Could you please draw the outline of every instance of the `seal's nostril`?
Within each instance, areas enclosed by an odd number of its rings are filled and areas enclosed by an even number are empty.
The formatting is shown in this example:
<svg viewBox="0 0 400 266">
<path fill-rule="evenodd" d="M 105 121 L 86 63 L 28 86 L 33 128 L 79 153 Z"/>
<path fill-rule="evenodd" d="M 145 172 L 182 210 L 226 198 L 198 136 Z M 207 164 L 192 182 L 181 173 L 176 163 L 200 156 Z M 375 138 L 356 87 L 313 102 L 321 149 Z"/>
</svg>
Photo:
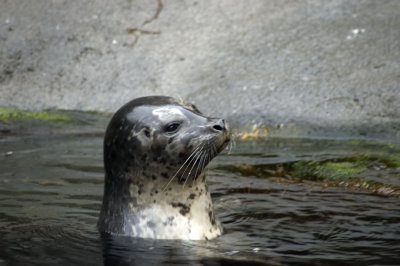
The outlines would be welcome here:
<svg viewBox="0 0 400 266">
<path fill-rule="evenodd" d="M 215 131 L 221 131 L 225 130 L 225 121 L 222 119 L 221 119 L 217 121 L 212 127 Z"/>
<path fill-rule="evenodd" d="M 214 125 L 213 128 L 218 131 L 222 131 L 224 129 L 219 125 Z"/>
</svg>

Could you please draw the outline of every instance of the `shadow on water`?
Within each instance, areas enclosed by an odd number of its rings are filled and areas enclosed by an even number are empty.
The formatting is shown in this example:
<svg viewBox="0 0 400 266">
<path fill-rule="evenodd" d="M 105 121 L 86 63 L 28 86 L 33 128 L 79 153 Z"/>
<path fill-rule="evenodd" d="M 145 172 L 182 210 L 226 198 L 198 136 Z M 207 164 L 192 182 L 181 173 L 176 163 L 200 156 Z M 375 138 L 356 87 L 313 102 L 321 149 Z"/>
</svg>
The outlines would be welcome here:
<svg viewBox="0 0 400 266">
<path fill-rule="evenodd" d="M 268 139 L 261 141 L 239 142 L 230 155 L 224 153 L 213 162 L 208 172 L 208 179 L 217 214 L 224 226 L 224 235 L 211 241 L 160 241 L 120 237 L 100 236 L 95 227 L 103 193 L 102 136 L 105 123 L 95 120 L 87 122 L 83 118 L 78 125 L 65 125 L 58 128 L 47 127 L 28 131 L 7 132 L 0 136 L 0 265 L 147 265 L 151 264 L 172 265 L 331 265 L 397 265 L 400 258 L 400 201 L 398 192 L 400 173 L 400 145 L 374 142 L 304 139 Z"/>
</svg>

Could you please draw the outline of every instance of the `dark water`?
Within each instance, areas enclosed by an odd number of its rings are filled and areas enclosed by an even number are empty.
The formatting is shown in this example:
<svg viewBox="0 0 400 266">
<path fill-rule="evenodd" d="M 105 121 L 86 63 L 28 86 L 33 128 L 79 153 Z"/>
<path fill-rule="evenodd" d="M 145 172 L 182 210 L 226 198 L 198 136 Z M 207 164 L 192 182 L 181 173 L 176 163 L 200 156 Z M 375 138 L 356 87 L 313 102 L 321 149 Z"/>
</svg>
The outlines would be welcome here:
<svg viewBox="0 0 400 266">
<path fill-rule="evenodd" d="M 256 142 L 239 142 L 230 155 L 223 154 L 214 161 L 209 170 L 209 182 L 217 213 L 226 231 L 222 237 L 211 241 L 160 241 L 126 238 L 108 239 L 100 237 L 95 226 L 101 203 L 103 187 L 102 148 L 102 132 L 81 132 L 77 129 L 66 133 L 60 130 L 0 137 L 0 265 L 148 265 L 152 264 L 203 265 L 236 265 L 241 263 L 250 265 L 400 265 L 400 199 L 396 196 L 382 196 L 366 191 L 295 182 L 279 182 L 274 179 L 243 175 L 234 167 L 242 163 L 253 165 L 277 164 L 310 158 L 316 159 L 340 157 L 356 152 L 380 152 L 380 145 L 349 145 L 342 141 L 314 140 L 272 139 Z M 400 178 L 396 169 L 381 176 L 370 174 L 371 178 L 398 183 Z"/>
</svg>

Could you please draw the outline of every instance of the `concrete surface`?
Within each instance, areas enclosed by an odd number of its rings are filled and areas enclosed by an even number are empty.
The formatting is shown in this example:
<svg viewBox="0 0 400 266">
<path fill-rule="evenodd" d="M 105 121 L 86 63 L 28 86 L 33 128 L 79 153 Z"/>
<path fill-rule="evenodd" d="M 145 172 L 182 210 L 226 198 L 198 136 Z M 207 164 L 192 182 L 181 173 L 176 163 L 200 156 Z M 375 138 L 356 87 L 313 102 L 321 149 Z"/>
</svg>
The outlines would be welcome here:
<svg viewBox="0 0 400 266">
<path fill-rule="evenodd" d="M 254 0 L 245 1 L 221 0 L 196 1 L 136 0 L 101 1 L 35 0 L 26 1 L 0 0 L 0 106 L 11 106 L 23 109 L 38 110 L 51 108 L 81 110 L 114 111 L 129 99 L 141 96 L 159 94 L 179 97 L 195 103 L 205 113 L 225 117 L 239 125 L 267 124 L 300 128 L 299 135 L 317 131 L 323 135 L 352 134 L 400 137 L 400 0 L 334 0 L 330 1 Z"/>
</svg>

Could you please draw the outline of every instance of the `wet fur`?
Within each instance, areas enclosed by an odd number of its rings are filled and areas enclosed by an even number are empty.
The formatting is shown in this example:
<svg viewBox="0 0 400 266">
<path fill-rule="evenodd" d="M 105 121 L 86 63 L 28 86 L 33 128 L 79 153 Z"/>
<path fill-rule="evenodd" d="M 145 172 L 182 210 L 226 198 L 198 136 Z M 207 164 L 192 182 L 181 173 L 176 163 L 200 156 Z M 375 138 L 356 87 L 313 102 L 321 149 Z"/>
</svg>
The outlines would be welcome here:
<svg viewBox="0 0 400 266">
<path fill-rule="evenodd" d="M 160 96 L 140 98 L 132 101 L 121 108 L 114 116 L 108 126 L 104 142 L 104 160 L 106 173 L 103 203 L 98 224 L 99 230 L 106 233 L 146 238 L 206 240 L 219 236 L 222 232 L 222 227 L 215 217 L 212 203 L 205 179 L 205 169 L 207 165 L 228 143 L 230 136 L 229 129 L 221 119 L 210 118 L 203 115 L 192 105 L 184 104 L 168 97 Z M 179 130 L 175 134 L 164 133 L 165 128 L 173 121 L 181 122 Z"/>
</svg>

